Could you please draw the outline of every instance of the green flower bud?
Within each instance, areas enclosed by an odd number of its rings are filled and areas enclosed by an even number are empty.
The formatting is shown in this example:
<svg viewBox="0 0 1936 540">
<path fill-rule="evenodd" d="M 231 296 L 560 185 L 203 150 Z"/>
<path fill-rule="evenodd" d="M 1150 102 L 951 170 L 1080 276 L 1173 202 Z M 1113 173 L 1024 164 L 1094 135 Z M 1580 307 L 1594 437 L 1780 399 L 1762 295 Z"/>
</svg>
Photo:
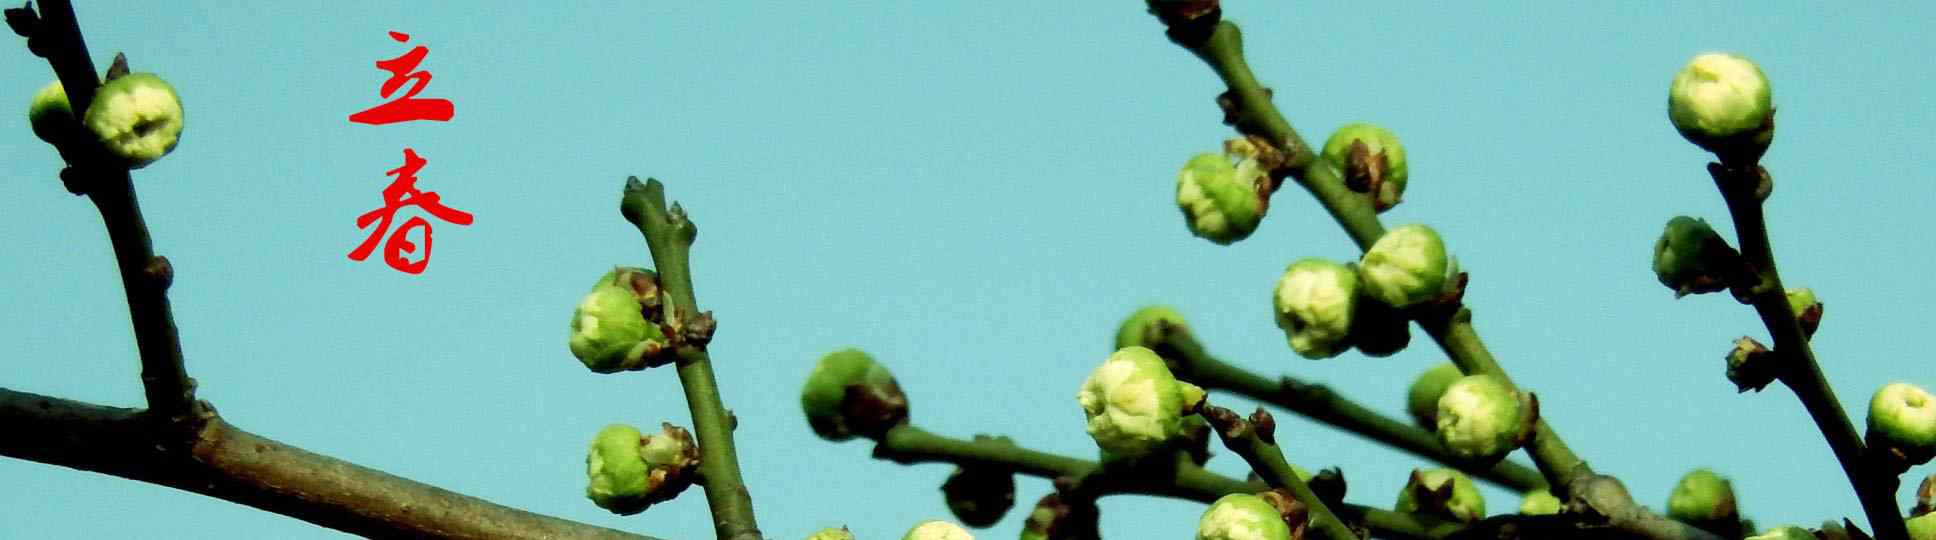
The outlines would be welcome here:
<svg viewBox="0 0 1936 540">
<path fill-rule="evenodd" d="M 1280 510 L 1256 495 L 1237 493 L 1223 496 L 1213 503 L 1200 518 L 1196 540 L 1289 540 L 1291 536 L 1290 526 L 1283 520 Z"/>
<path fill-rule="evenodd" d="M 1703 220 L 1685 216 L 1676 216 L 1669 221 L 1655 245 L 1653 268 L 1659 282 L 1676 292 L 1677 297 L 1693 294 L 1714 292 L 1727 289 L 1730 276 L 1739 269 L 1739 254 Z"/>
<path fill-rule="evenodd" d="M 1525 515 L 1552 515 L 1560 513 L 1563 507 L 1562 501 L 1544 488 L 1526 492 L 1519 508 L 1519 513 Z"/>
<path fill-rule="evenodd" d="M 1407 392 L 1407 410 L 1419 425 L 1428 429 L 1436 429 L 1439 398 L 1444 395 L 1446 388 L 1465 375 L 1454 363 L 1443 362 L 1418 375 Z"/>
<path fill-rule="evenodd" d="M 1086 379 L 1076 397 L 1087 418 L 1087 431 L 1102 450 L 1113 457 L 1137 458 L 1181 435 L 1185 401 L 1184 385 L 1178 383 L 1161 358 L 1146 347 L 1127 347 L 1111 355 Z"/>
<path fill-rule="evenodd" d="M 1761 534 L 1747 537 L 1743 540 L 1816 540 L 1815 536 L 1807 530 L 1797 526 L 1787 525 L 1769 529 Z"/>
<path fill-rule="evenodd" d="M 663 363 L 668 342 L 659 326 L 647 320 L 645 311 L 656 310 L 659 304 L 656 276 L 652 271 L 640 268 L 616 267 L 601 278 L 576 307 L 571 323 L 570 350 L 588 369 L 600 373 L 611 373 L 624 370 L 636 370 Z"/>
<path fill-rule="evenodd" d="M 1434 230 L 1425 225 L 1411 224 L 1388 230 L 1361 258 L 1359 272 L 1368 295 L 1392 307 L 1405 308 L 1438 298 L 1444 291 L 1451 266 L 1442 240 Z"/>
<path fill-rule="evenodd" d="M 1358 298 L 1359 284 L 1357 274 L 1349 266 L 1318 258 L 1303 258 L 1290 265 L 1277 282 L 1273 298 L 1277 324 L 1286 334 L 1289 344 L 1298 355 L 1311 359 L 1330 358 L 1346 350 Z"/>
<path fill-rule="evenodd" d="M 936 520 L 930 520 L 918 524 L 905 534 L 902 540 L 973 540 L 973 536 L 960 526 L 946 521 Z"/>
<path fill-rule="evenodd" d="M 804 540 L 855 540 L 856 537 L 845 527 L 839 528 L 826 528 L 811 534 Z"/>
<path fill-rule="evenodd" d="M 51 144 L 60 144 L 70 139 L 77 130 L 77 124 L 62 84 L 59 80 L 55 80 L 38 91 L 31 99 L 28 114 L 33 133 L 42 140 Z"/>
<path fill-rule="evenodd" d="M 1464 522 L 1474 522 L 1486 516 L 1484 499 L 1471 479 L 1461 472 L 1448 468 L 1414 470 L 1406 486 L 1399 493 L 1394 510 L 1403 513 L 1423 513 L 1441 516 Z"/>
<path fill-rule="evenodd" d="M 1120 326 L 1115 338 L 1115 347 L 1119 349 L 1133 346 L 1152 347 L 1156 344 L 1150 340 L 1160 337 L 1158 333 L 1166 329 L 1185 330 L 1187 326 L 1181 314 L 1169 306 L 1153 305 L 1141 308 L 1128 317 Z"/>
<path fill-rule="evenodd" d="M 1058 494 L 1050 493 L 1040 499 L 1025 522 L 1024 527 L 1019 537 L 1020 540 L 1085 540 L 1099 537 L 1096 531 L 1096 510 L 1093 504 L 1080 507 L 1064 502 Z"/>
<path fill-rule="evenodd" d="M 1798 321 L 1805 335 L 1812 337 L 1819 327 L 1824 311 L 1824 307 L 1810 288 L 1797 288 L 1786 291 L 1785 296 Z"/>
<path fill-rule="evenodd" d="M 1712 529 L 1708 525 L 1724 525 L 1738 522 L 1736 502 L 1730 481 L 1707 469 L 1695 469 L 1681 478 L 1671 493 L 1667 503 L 1667 517 L 1707 529 Z"/>
<path fill-rule="evenodd" d="M 1404 149 L 1394 134 L 1388 130 L 1370 123 L 1355 123 L 1341 127 L 1331 135 L 1322 148 L 1321 158 L 1339 171 L 1349 187 L 1356 191 L 1373 193 L 1374 207 L 1381 212 L 1399 203 L 1407 182 L 1408 173 Z"/>
<path fill-rule="evenodd" d="M 131 168 L 140 168 L 164 156 L 176 147 L 183 125 L 183 108 L 174 88 L 152 73 L 131 73 L 108 82 L 99 88 L 93 102 L 85 112 L 84 122 L 109 152 L 120 158 Z"/>
<path fill-rule="evenodd" d="M 1255 230 L 1265 211 L 1272 182 L 1260 151 L 1245 139 L 1238 139 L 1226 144 L 1226 154 L 1208 153 L 1198 154 L 1189 160 L 1179 173 L 1176 200 L 1193 234 L 1219 244 L 1226 245 L 1245 238 Z"/>
<path fill-rule="evenodd" d="M 1882 386 L 1872 398 L 1867 419 L 1869 444 L 1875 449 L 1882 450 L 1895 457 L 1904 467 L 1927 462 L 1936 451 L 1936 397 L 1920 387 L 1906 383 L 1897 382 Z"/>
<path fill-rule="evenodd" d="M 1494 461 L 1517 448 L 1529 438 L 1537 414 L 1536 407 L 1527 396 L 1511 389 L 1499 378 L 1489 375 L 1473 375 L 1463 377 L 1449 385 L 1439 400 L 1436 421 L 1436 434 L 1452 454 L 1479 461 Z"/>
<path fill-rule="evenodd" d="M 811 428 L 822 438 L 832 441 L 844 441 L 859 435 L 875 438 L 885 434 L 888 429 L 905 422 L 908 414 L 908 401 L 890 372 L 861 350 L 849 348 L 832 352 L 822 357 L 809 375 L 802 391 L 801 402 Z"/>
<path fill-rule="evenodd" d="M 1403 350 L 1409 343 L 1410 321 L 1403 311 L 1389 306 L 1379 301 L 1367 299 L 1360 288 L 1361 296 L 1354 314 L 1349 342 L 1363 354 L 1373 357 L 1386 357 Z"/>
<path fill-rule="evenodd" d="M 1927 514 L 1909 519 L 1905 523 L 1910 540 L 1936 540 L 1936 514 Z"/>
<path fill-rule="evenodd" d="M 1738 392 L 1759 391 L 1775 380 L 1777 367 L 1769 349 L 1751 338 L 1745 336 L 1735 340 L 1734 345 L 1726 357 L 1727 378 L 1736 385 Z"/>
<path fill-rule="evenodd" d="M 698 465 L 698 450 L 687 430 L 664 423 L 662 433 L 644 436 L 633 426 L 614 423 L 602 429 L 591 443 L 586 460 L 589 482 L 586 493 L 595 504 L 620 515 L 637 514 L 653 504 L 674 498 L 691 484 Z"/>
<path fill-rule="evenodd" d="M 1743 57 L 1722 53 L 1696 55 L 1674 78 L 1669 94 L 1668 111 L 1674 126 L 1690 142 L 1724 157 L 1758 158 L 1766 149 L 1773 135 L 1773 108 L 1769 81 L 1757 65 Z"/>
<path fill-rule="evenodd" d="M 1015 487 L 1014 474 L 1010 469 L 966 466 L 956 468 L 941 487 L 945 502 L 953 514 L 966 526 L 978 528 L 987 528 L 998 522 L 1015 503 Z M 1008 442 L 1007 437 L 995 438 L 1002 442 Z M 976 438 L 986 440 L 985 435 Z"/>
</svg>

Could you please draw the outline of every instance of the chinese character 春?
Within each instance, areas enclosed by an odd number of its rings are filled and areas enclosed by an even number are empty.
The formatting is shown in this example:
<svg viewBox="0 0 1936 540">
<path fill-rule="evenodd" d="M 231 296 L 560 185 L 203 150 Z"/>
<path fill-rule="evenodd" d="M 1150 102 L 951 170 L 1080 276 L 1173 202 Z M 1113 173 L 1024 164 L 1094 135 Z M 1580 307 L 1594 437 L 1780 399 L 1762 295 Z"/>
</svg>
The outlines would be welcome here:
<svg viewBox="0 0 1936 540">
<path fill-rule="evenodd" d="M 361 229 L 376 224 L 367 238 L 348 255 L 351 260 L 364 261 L 375 249 L 378 241 L 390 227 L 396 211 L 408 206 L 415 206 L 441 220 L 459 225 L 470 225 L 474 219 L 471 214 L 442 205 L 438 193 L 418 190 L 414 184 L 417 179 L 415 173 L 428 162 L 406 147 L 404 151 L 405 164 L 385 173 L 397 178 L 383 190 L 384 207 L 363 214 L 356 219 L 357 228 Z M 385 243 L 384 261 L 390 266 L 405 273 L 421 274 L 429 262 L 432 248 L 432 225 L 421 217 L 412 216 L 390 235 Z M 420 261 L 411 262 L 404 258 L 404 254 L 414 253 L 417 247 L 407 239 L 408 232 L 415 228 L 422 228 L 423 249 Z"/>
<path fill-rule="evenodd" d="M 389 98 L 407 83 L 412 87 L 399 98 L 353 114 L 349 116 L 350 122 L 377 125 L 416 120 L 447 121 L 453 117 L 453 104 L 447 99 L 415 98 L 430 82 L 432 75 L 427 71 L 414 71 L 429 51 L 425 46 L 418 46 L 396 58 L 376 62 L 377 68 L 390 72 L 391 76 L 380 87 L 381 97 Z M 388 34 L 397 42 L 408 42 L 409 35 L 392 31 Z"/>
</svg>

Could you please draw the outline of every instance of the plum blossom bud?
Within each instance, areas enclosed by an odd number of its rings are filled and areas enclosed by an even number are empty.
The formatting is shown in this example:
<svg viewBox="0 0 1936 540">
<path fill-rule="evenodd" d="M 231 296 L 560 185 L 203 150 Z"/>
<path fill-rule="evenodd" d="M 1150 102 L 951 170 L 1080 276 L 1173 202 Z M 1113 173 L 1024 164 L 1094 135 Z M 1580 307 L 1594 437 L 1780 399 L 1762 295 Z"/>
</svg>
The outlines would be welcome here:
<svg viewBox="0 0 1936 540">
<path fill-rule="evenodd" d="M 140 168 L 164 156 L 175 148 L 183 128 L 183 107 L 173 87 L 153 73 L 132 73 L 107 82 L 98 89 L 93 102 L 85 112 L 83 122 L 111 154 L 122 159 L 129 168 Z"/>
<path fill-rule="evenodd" d="M 910 529 L 904 536 L 902 540 L 973 540 L 973 536 L 960 526 L 950 522 L 938 520 L 929 520 L 921 523 Z"/>
<path fill-rule="evenodd" d="M 1182 434 L 1182 418 L 1190 404 L 1185 394 L 1194 395 L 1201 402 L 1202 390 L 1176 380 L 1160 357 L 1148 348 L 1128 346 L 1111 355 L 1086 379 L 1076 397 L 1087 418 L 1087 431 L 1106 454 L 1113 457 L 1134 458 L 1142 456 Z"/>
<path fill-rule="evenodd" d="M 855 540 L 856 537 L 845 527 L 839 528 L 827 528 L 813 533 L 804 540 Z"/>
<path fill-rule="evenodd" d="M 1176 200 L 1192 233 L 1218 244 L 1229 244 L 1247 237 L 1255 230 L 1264 215 L 1272 185 L 1265 153 L 1244 139 L 1236 139 L 1227 144 L 1225 154 L 1201 153 L 1189 160 L 1178 175 Z"/>
<path fill-rule="evenodd" d="M 1303 258 L 1290 265 L 1277 282 L 1273 298 L 1277 325 L 1283 330 L 1292 349 L 1304 358 L 1317 359 L 1333 357 L 1349 348 L 1348 340 L 1359 295 L 1359 280 L 1356 272 L 1346 265 L 1318 258 Z"/>
<path fill-rule="evenodd" d="M 1485 501 L 1472 480 L 1462 472 L 1448 468 L 1414 470 L 1407 484 L 1400 492 L 1394 510 L 1403 513 L 1423 513 L 1441 516 L 1464 522 L 1473 522 L 1485 517 Z"/>
<path fill-rule="evenodd" d="M 1443 293 L 1448 281 L 1448 272 L 1452 270 L 1444 245 L 1439 235 L 1430 227 L 1419 224 L 1410 224 L 1387 230 L 1360 259 L 1359 272 L 1368 295 L 1392 307 L 1403 308 L 1423 303 L 1437 298 Z"/>
<path fill-rule="evenodd" d="M 1015 503 L 1015 489 L 1014 472 L 1004 468 L 968 465 L 957 467 L 942 485 L 941 490 L 944 494 L 944 501 L 954 515 L 966 526 L 984 528 L 994 525 Z M 1009 442 L 1005 436 L 993 439 L 1005 443 Z M 987 436 L 977 436 L 977 440 L 988 440 Z"/>
<path fill-rule="evenodd" d="M 1689 141 L 1728 160 L 1735 158 L 1756 159 L 1765 151 L 1773 135 L 1773 108 L 1769 80 L 1757 65 L 1743 57 L 1724 53 L 1708 53 L 1694 57 L 1675 77 L 1670 88 L 1668 112 L 1674 126 Z"/>
<path fill-rule="evenodd" d="M 1936 540 L 1936 514 L 1924 514 L 1924 515 L 1908 519 L 1905 523 L 1910 540 Z"/>
<path fill-rule="evenodd" d="M 1196 540 L 1290 540 L 1291 532 L 1279 509 L 1257 495 L 1238 493 L 1223 496 L 1213 503 L 1200 518 Z"/>
<path fill-rule="evenodd" d="M 1747 537 L 1743 540 L 1816 540 L 1816 536 L 1799 526 L 1786 525 L 1767 530 L 1761 534 Z"/>
<path fill-rule="evenodd" d="M 1525 492 L 1518 513 L 1525 515 L 1551 515 L 1560 513 L 1563 506 L 1562 502 L 1547 490 L 1541 489 Z"/>
<path fill-rule="evenodd" d="M 1703 220 L 1686 216 L 1676 216 L 1669 221 L 1656 243 L 1654 251 L 1653 268 L 1659 282 L 1675 292 L 1677 297 L 1693 294 L 1714 292 L 1727 289 L 1730 276 L 1737 271 L 1740 265 L 1738 253 Z"/>
<path fill-rule="evenodd" d="M 1325 143 L 1320 154 L 1322 159 L 1340 172 L 1347 185 L 1355 191 L 1371 193 L 1375 208 L 1381 212 L 1395 206 L 1400 201 L 1408 179 L 1408 170 L 1403 146 L 1392 132 L 1371 123 L 1354 123 L 1338 128 Z"/>
<path fill-rule="evenodd" d="M 1407 410 L 1419 425 L 1428 429 L 1436 429 L 1438 404 L 1439 398 L 1444 395 L 1446 388 L 1465 375 L 1454 363 L 1442 362 L 1419 375 L 1407 390 Z"/>
<path fill-rule="evenodd" d="M 668 343 L 660 327 L 646 319 L 645 311 L 658 307 L 658 288 L 655 272 L 641 268 L 616 267 L 601 278 L 575 308 L 571 323 L 570 350 L 588 369 L 600 373 L 642 369 L 660 363 Z"/>
<path fill-rule="evenodd" d="M 811 428 L 822 438 L 832 441 L 843 441 L 858 436 L 878 437 L 891 428 L 904 422 L 908 414 L 908 401 L 890 372 L 859 349 L 846 348 L 832 352 L 822 357 L 808 377 L 802 391 L 801 402 Z"/>
<path fill-rule="evenodd" d="M 596 505 L 621 515 L 637 514 L 653 504 L 674 498 L 691 484 L 699 462 L 698 450 L 687 430 L 665 423 L 661 433 L 645 436 L 632 426 L 620 424 L 609 425 L 600 431 L 591 443 L 586 462 L 589 482 L 586 494 Z"/>
<path fill-rule="evenodd" d="M 59 80 L 55 80 L 37 92 L 31 99 L 28 114 L 32 129 L 36 136 L 48 143 L 58 145 L 70 140 L 77 131 L 77 123 L 62 84 Z"/>
<path fill-rule="evenodd" d="M 1819 327 L 1824 311 L 1824 307 L 1810 288 L 1796 288 L 1785 291 L 1785 296 L 1805 335 L 1812 337 Z"/>
<path fill-rule="evenodd" d="M 1872 450 L 1879 450 L 1893 457 L 1899 466 L 1903 468 L 1928 462 L 1936 451 L 1936 397 L 1920 387 L 1907 383 L 1897 382 L 1882 386 L 1872 398 L 1867 419 L 1868 430 L 1867 438 Z"/>
<path fill-rule="evenodd" d="M 1179 312 L 1169 306 L 1153 305 L 1139 309 L 1122 322 L 1115 337 L 1115 347 L 1119 349 L 1132 346 L 1152 347 L 1157 344 L 1150 340 L 1161 336 L 1157 335 L 1166 329 L 1174 331 L 1187 331 L 1185 320 Z"/>
<path fill-rule="evenodd" d="M 1494 461 L 1523 444 L 1530 436 L 1538 411 L 1528 395 L 1511 389 L 1498 377 L 1482 374 L 1462 377 L 1448 386 L 1439 401 L 1436 419 L 1436 434 L 1452 454 L 1478 461 Z"/>
<path fill-rule="evenodd" d="M 1708 469 L 1696 469 L 1683 476 L 1671 493 L 1667 502 L 1667 517 L 1728 537 L 1738 536 L 1741 528 L 1734 494 L 1730 481 Z"/>
</svg>

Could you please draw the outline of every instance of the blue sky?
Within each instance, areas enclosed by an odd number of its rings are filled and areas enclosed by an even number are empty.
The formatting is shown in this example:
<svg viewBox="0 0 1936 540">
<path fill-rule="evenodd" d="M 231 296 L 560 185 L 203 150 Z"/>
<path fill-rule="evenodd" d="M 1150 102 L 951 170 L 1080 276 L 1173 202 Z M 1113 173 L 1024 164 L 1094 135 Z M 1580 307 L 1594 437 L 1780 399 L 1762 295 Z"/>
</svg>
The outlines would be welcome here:
<svg viewBox="0 0 1936 540">
<path fill-rule="evenodd" d="M 582 498 L 584 444 L 605 423 L 690 423 L 672 371 L 591 375 L 565 349 L 569 314 L 578 297 L 612 264 L 649 265 L 644 243 L 614 211 L 626 175 L 660 177 L 701 227 L 693 262 L 700 302 L 722 322 L 713 350 L 763 530 L 779 540 L 846 523 L 864 538 L 893 538 L 921 519 L 947 517 L 938 488 L 950 468 L 874 462 L 865 443 L 817 440 L 798 411 L 797 388 L 819 354 L 858 345 L 889 364 L 911 396 L 915 422 L 944 434 L 1003 433 L 1032 448 L 1092 456 L 1074 393 L 1125 315 L 1147 302 L 1177 305 L 1212 351 L 1249 368 L 1313 379 L 1396 416 L 1410 377 L 1444 358 L 1425 342 L 1391 358 L 1299 359 L 1289 349 L 1265 308 L 1277 273 L 1300 256 L 1356 257 L 1348 239 L 1301 190 L 1283 190 L 1255 236 L 1226 248 L 1189 236 L 1173 203 L 1174 173 L 1190 155 L 1218 147 L 1217 80 L 1133 2 L 500 3 L 278 5 L 187 2 L 79 6 L 79 17 L 100 66 L 118 50 L 181 91 L 188 121 L 179 149 L 135 176 L 157 247 L 178 269 L 172 296 L 190 371 L 230 422 L 290 444 L 533 511 L 675 539 L 712 534 L 697 491 L 635 517 L 613 517 Z M 1718 295 L 1673 300 L 1648 271 L 1652 242 L 1669 216 L 1697 215 L 1732 233 L 1698 152 L 1666 122 L 1663 95 L 1676 68 L 1700 51 L 1729 50 L 1757 60 L 1773 80 L 1781 127 L 1766 162 L 1778 185 L 1767 207 L 1783 272 L 1791 284 L 1814 287 L 1828 308 L 1815 348 L 1842 402 L 1859 424 L 1873 389 L 1896 379 L 1934 386 L 1925 320 L 1936 298 L 1927 225 L 1936 205 L 1925 149 L 1936 143 L 1928 3 L 1622 3 L 1618 5 L 1229 2 L 1227 16 L 1245 26 L 1250 63 L 1309 141 L 1354 120 L 1383 123 L 1405 141 L 1413 180 L 1387 224 L 1430 223 L 1474 278 L 1468 294 L 1481 335 L 1574 449 L 1656 509 L 1688 468 L 1709 466 L 1734 479 L 1744 512 L 1765 526 L 1861 515 L 1828 448 L 1788 390 L 1736 395 L 1720 361 L 1735 336 L 1766 337 L 1750 310 Z M 9 158 L 0 168 L 1 275 L 0 387 L 122 406 L 141 404 L 134 348 L 109 246 L 93 207 L 61 190 L 58 157 L 16 115 L 0 115 Z M 29 538 L 335 538 L 339 532 L 174 490 L 26 462 L 0 459 L 0 531 Z M 353 219 L 375 207 L 406 146 L 427 159 L 418 185 L 477 218 L 467 228 L 435 221 L 434 259 L 419 277 L 344 256 L 365 236 Z M 1297 464 L 1344 468 L 1353 502 L 1386 506 L 1418 459 L 1281 414 L 1286 451 Z M 453 100 L 454 120 L 366 127 L 345 117 L 379 102 L 376 62 L 407 50 L 384 35 L 394 29 L 429 47 L 427 96 Z M 1192 533 L 1200 504 L 1119 496 L 1103 503 L 1109 537 L 1178 538 Z M 52 72 L 18 45 L 0 58 L 0 103 L 24 104 Z M 1026 513 L 1020 508 L 981 537 L 1012 538 Z M 1022 506 L 1050 490 L 1044 480 L 1020 481 Z M 1487 489 L 1494 512 L 1516 508 L 1517 495 Z M 1240 476 L 1243 463 L 1224 455 L 1211 468 Z M 1912 469 L 1900 500 L 1928 473 Z"/>
</svg>

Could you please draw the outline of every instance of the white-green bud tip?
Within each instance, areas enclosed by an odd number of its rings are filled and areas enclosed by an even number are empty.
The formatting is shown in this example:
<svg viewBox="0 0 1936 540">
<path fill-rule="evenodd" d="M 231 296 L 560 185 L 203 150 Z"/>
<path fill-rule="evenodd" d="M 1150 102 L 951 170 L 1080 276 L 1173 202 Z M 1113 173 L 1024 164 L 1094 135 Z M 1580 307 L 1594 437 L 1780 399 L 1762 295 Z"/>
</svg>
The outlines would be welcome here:
<svg viewBox="0 0 1936 540">
<path fill-rule="evenodd" d="M 1797 526 L 1788 525 L 1769 529 L 1761 534 L 1747 537 L 1743 540 L 1816 540 L 1815 536 L 1807 530 Z"/>
<path fill-rule="evenodd" d="M 32 130 L 38 138 L 51 144 L 59 144 L 73 133 L 76 125 L 71 106 L 68 100 L 62 84 L 59 80 L 55 80 L 38 91 L 31 99 L 28 114 Z"/>
<path fill-rule="evenodd" d="M 808 536 L 805 540 L 855 540 L 856 538 L 848 529 L 844 527 L 838 528 L 826 528 L 815 532 Z"/>
<path fill-rule="evenodd" d="M 1263 215 L 1269 183 L 1268 172 L 1254 152 L 1232 152 L 1227 154 L 1203 153 L 1192 157 L 1178 174 L 1176 200 L 1192 233 L 1218 244 L 1229 244 L 1247 237 L 1255 230 Z M 1250 148 L 1248 143 L 1228 145 L 1234 149 Z"/>
<path fill-rule="evenodd" d="M 891 373 L 866 353 L 857 349 L 847 348 L 829 353 L 821 358 L 809 375 L 802 391 L 801 403 L 811 428 L 821 437 L 831 441 L 848 440 L 858 435 L 877 436 L 907 419 L 908 402 Z"/>
<path fill-rule="evenodd" d="M 1434 468 L 1414 471 L 1406 486 L 1398 494 L 1395 510 L 1402 513 L 1425 513 L 1443 516 L 1465 522 L 1476 521 L 1486 516 L 1485 501 L 1473 481 L 1463 473 L 1451 468 Z"/>
<path fill-rule="evenodd" d="M 1304 258 L 1291 264 L 1277 282 L 1273 296 L 1276 324 L 1283 330 L 1292 349 L 1304 358 L 1317 359 L 1333 357 L 1349 348 L 1348 340 L 1359 295 L 1359 279 L 1356 272 L 1346 265 L 1318 258 Z"/>
<path fill-rule="evenodd" d="M 586 460 L 588 483 L 586 494 L 596 505 L 621 515 L 640 513 L 652 504 L 673 498 L 690 485 L 698 463 L 697 449 L 688 431 L 665 423 L 662 432 L 647 436 L 632 426 L 614 423 L 602 429 L 591 443 Z"/>
<path fill-rule="evenodd" d="M 1180 434 L 1185 391 L 1156 353 L 1144 347 L 1126 347 L 1111 355 L 1084 381 L 1076 397 L 1087 418 L 1087 431 L 1102 450 L 1112 457 L 1138 458 Z"/>
<path fill-rule="evenodd" d="M 1407 410 L 1419 425 L 1428 429 L 1436 429 L 1438 404 L 1440 397 L 1444 395 L 1446 388 L 1464 376 L 1461 370 L 1452 362 L 1443 362 L 1419 375 L 1408 389 L 1407 396 Z"/>
<path fill-rule="evenodd" d="M 120 158 L 131 168 L 140 168 L 164 156 L 175 148 L 183 128 L 183 107 L 174 88 L 156 75 L 149 73 L 131 73 L 108 82 L 99 88 L 93 102 L 85 113 L 84 123 L 110 153 Z"/>
<path fill-rule="evenodd" d="M 901 540 L 973 540 L 973 536 L 963 528 L 953 523 L 939 520 L 930 520 L 918 524 L 907 532 Z"/>
<path fill-rule="evenodd" d="M 1321 158 L 1334 167 L 1354 190 L 1364 191 L 1376 188 L 1374 204 L 1381 211 L 1390 208 L 1400 202 L 1408 180 L 1408 169 L 1404 149 L 1395 134 L 1379 126 L 1368 123 L 1353 123 L 1340 128 L 1331 135 L 1321 150 Z M 1354 143 L 1361 145 L 1362 150 L 1354 149 Z"/>
<path fill-rule="evenodd" d="M 642 369 L 662 353 L 668 342 L 659 326 L 646 320 L 641 299 L 656 303 L 657 291 L 656 276 L 648 269 L 616 267 L 603 276 L 581 300 L 574 310 L 568 344 L 572 353 L 591 371 L 602 373 Z"/>
<path fill-rule="evenodd" d="M 1563 505 L 1562 501 L 1545 489 L 1538 489 L 1525 493 L 1519 508 L 1519 513 L 1525 515 L 1553 515 L 1561 512 Z"/>
<path fill-rule="evenodd" d="M 1154 344 L 1147 341 L 1155 335 L 1151 334 L 1159 324 L 1178 329 L 1187 328 L 1184 318 L 1178 311 L 1168 306 L 1154 305 L 1141 308 L 1128 317 L 1119 327 L 1115 337 L 1115 347 L 1119 349 L 1132 346 L 1150 347 Z"/>
<path fill-rule="evenodd" d="M 1451 452 L 1464 458 L 1483 461 L 1494 460 L 1517 448 L 1529 436 L 1531 421 L 1526 400 L 1497 377 L 1482 374 L 1463 377 L 1449 385 L 1439 400 L 1436 418 L 1436 434 Z"/>
<path fill-rule="evenodd" d="M 1879 437 L 1897 449 L 1913 455 L 1917 454 L 1926 455 L 1936 450 L 1936 397 L 1918 386 L 1906 383 L 1896 382 L 1884 386 L 1875 393 L 1871 401 L 1867 422 L 1872 438 Z"/>
<path fill-rule="evenodd" d="M 1693 523 L 1738 519 L 1735 498 L 1730 481 L 1708 469 L 1696 469 L 1683 476 L 1670 494 L 1667 504 L 1667 516 L 1678 521 Z"/>
<path fill-rule="evenodd" d="M 1200 518 L 1196 540 L 1289 540 L 1291 532 L 1280 511 L 1262 498 L 1256 495 L 1241 493 L 1226 495 L 1214 502 Z"/>
<path fill-rule="evenodd" d="M 1437 298 L 1443 293 L 1451 270 L 1445 246 L 1439 235 L 1430 227 L 1419 224 L 1409 224 L 1389 230 L 1361 257 L 1359 270 L 1367 295 L 1392 307 L 1403 308 L 1423 303 Z"/>
<path fill-rule="evenodd" d="M 1772 118 L 1774 111 L 1768 78 L 1756 64 L 1739 56 L 1723 53 L 1707 53 L 1695 57 L 1673 78 L 1668 101 L 1669 116 L 1677 130 L 1690 142 L 1715 153 L 1743 152 L 1758 158 L 1772 137 Z"/>
</svg>

